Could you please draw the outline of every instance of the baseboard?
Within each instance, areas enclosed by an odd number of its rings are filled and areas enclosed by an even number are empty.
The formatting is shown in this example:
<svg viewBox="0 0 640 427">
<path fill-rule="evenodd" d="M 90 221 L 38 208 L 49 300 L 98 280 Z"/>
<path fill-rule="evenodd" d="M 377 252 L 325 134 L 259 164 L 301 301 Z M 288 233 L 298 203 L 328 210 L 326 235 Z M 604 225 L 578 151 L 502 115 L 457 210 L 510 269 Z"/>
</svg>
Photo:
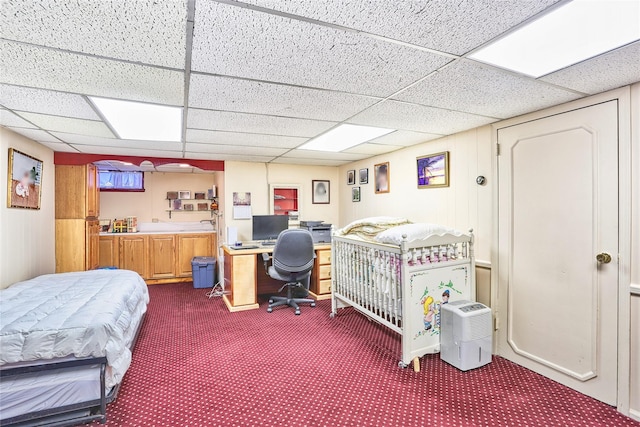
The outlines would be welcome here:
<svg viewBox="0 0 640 427">
<path fill-rule="evenodd" d="M 640 421 L 640 410 L 630 409 L 629 412 L 629 417 L 637 421 Z"/>
</svg>

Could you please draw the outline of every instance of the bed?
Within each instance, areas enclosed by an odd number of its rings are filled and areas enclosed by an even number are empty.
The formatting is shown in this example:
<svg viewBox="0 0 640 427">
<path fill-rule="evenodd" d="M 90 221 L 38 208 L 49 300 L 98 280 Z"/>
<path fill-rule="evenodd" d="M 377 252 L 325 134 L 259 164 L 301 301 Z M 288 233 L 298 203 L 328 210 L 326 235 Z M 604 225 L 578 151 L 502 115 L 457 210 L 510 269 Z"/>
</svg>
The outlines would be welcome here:
<svg viewBox="0 0 640 427">
<path fill-rule="evenodd" d="M 137 273 L 125 270 L 97 270 L 93 271 L 46 275 L 15 284 L 0 292 L 0 425 L 72 425 L 96 420 L 106 422 L 106 404 L 115 399 L 120 384 L 131 362 L 132 349 L 145 314 L 149 298 L 146 284 Z"/>
<path fill-rule="evenodd" d="M 419 370 L 419 358 L 426 354 L 440 352 L 440 307 L 450 301 L 465 299 L 475 299 L 475 266 L 472 229 L 467 233 L 434 224 L 415 224 L 401 218 L 377 217 L 357 221 L 334 233 L 332 240 L 332 317 L 336 316 L 342 308 L 351 307 L 401 335 L 402 351 L 398 365 L 403 368 L 413 361 L 415 370 Z"/>
</svg>

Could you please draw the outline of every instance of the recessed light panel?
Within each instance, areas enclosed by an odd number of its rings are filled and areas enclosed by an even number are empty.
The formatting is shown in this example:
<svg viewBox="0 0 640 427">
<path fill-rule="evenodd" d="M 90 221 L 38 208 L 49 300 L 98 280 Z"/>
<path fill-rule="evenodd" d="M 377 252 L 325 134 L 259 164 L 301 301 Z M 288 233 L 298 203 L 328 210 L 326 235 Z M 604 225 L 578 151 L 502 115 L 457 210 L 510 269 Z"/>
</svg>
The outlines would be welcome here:
<svg viewBox="0 0 640 427">
<path fill-rule="evenodd" d="M 299 149 L 321 151 L 338 152 L 390 133 L 396 131 L 392 129 L 346 124 L 342 124 L 300 146 Z"/>
<path fill-rule="evenodd" d="M 476 60 L 535 77 L 539 77 L 601 54 L 640 39 L 640 3 L 636 0 L 575 0 L 560 7 L 525 26 L 468 56 Z"/>
<path fill-rule="evenodd" d="M 176 142 L 181 140 L 182 118 L 182 108 L 102 98 L 90 97 L 91 100 L 118 135 L 122 139 L 157 141 L 169 141 Z"/>
</svg>

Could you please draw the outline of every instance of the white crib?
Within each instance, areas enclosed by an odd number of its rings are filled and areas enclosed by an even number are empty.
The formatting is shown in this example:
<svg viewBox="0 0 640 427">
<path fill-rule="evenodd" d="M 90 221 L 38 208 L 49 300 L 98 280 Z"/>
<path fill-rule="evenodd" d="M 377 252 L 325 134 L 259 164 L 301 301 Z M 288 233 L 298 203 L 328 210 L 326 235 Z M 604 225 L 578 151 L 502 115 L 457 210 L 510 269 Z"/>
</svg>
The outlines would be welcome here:
<svg viewBox="0 0 640 427">
<path fill-rule="evenodd" d="M 383 244 L 367 241 L 355 236 L 332 236 L 332 317 L 337 316 L 339 308 L 351 307 L 400 334 L 402 339 L 402 353 L 398 366 L 405 368 L 413 359 L 415 371 L 419 370 L 419 356 L 440 351 L 440 307 L 450 300 L 475 299 L 475 262 L 473 248 L 473 234 L 471 229 L 468 234 L 456 235 L 451 234 L 433 235 L 421 240 L 409 242 L 405 238 L 399 246 Z"/>
</svg>

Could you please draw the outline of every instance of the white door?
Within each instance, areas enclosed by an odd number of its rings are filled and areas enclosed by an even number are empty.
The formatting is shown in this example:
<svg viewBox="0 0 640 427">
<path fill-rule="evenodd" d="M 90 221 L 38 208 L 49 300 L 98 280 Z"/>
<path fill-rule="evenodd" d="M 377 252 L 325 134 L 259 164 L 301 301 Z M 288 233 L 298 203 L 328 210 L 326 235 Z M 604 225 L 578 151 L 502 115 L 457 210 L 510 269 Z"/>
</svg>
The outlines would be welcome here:
<svg viewBox="0 0 640 427">
<path fill-rule="evenodd" d="M 618 219 L 618 139 L 617 100 L 527 122 L 498 130 L 499 220 L 498 353 L 506 358 L 601 401 L 615 406 L 617 389 Z"/>
</svg>

